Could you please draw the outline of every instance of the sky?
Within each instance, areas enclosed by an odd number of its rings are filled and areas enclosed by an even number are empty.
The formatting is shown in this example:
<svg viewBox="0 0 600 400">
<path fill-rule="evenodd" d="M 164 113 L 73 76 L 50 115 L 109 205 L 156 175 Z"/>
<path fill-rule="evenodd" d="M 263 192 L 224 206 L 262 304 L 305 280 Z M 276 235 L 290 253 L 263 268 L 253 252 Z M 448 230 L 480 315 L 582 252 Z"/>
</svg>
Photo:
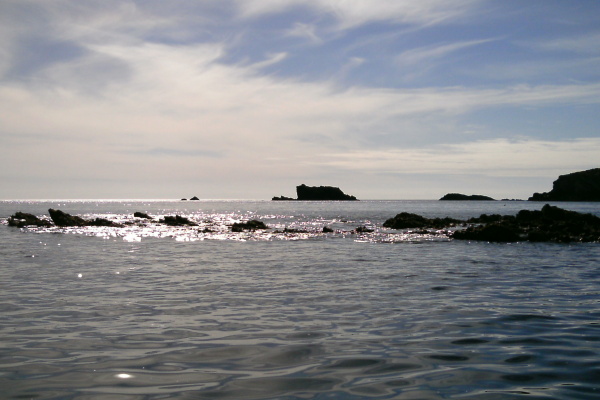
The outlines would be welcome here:
<svg viewBox="0 0 600 400">
<path fill-rule="evenodd" d="M 1 0 L 0 9 L 0 199 L 44 199 L 147 198 L 266 199 L 281 195 L 294 197 L 297 184 L 336 186 L 360 199 L 437 199 L 450 192 L 525 199 L 535 192 L 549 191 L 558 175 L 600 167 L 600 0 L 283 0 Z"/>
</svg>

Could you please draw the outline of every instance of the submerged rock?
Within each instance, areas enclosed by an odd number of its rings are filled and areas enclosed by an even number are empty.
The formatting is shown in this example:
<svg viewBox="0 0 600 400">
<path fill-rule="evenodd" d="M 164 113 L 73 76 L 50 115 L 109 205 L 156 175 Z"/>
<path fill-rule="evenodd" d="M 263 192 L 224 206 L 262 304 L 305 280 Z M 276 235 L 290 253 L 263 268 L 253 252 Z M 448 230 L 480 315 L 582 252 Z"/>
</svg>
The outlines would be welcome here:
<svg viewBox="0 0 600 400">
<path fill-rule="evenodd" d="M 21 228 L 27 226 L 35 226 L 48 227 L 52 225 L 49 221 L 40 219 L 32 214 L 20 212 L 16 212 L 14 215 L 8 218 L 8 225 L 10 226 L 17 227 Z"/>
<path fill-rule="evenodd" d="M 257 220 L 250 220 L 250 221 L 238 223 L 234 223 L 232 226 L 232 232 L 242 232 L 246 230 L 250 230 L 252 231 L 257 230 L 268 229 L 268 226 L 261 221 Z"/>
<path fill-rule="evenodd" d="M 481 195 L 468 195 L 457 193 L 449 193 L 439 199 L 444 201 L 449 200 L 457 200 L 462 201 L 466 200 L 473 201 L 494 201 L 496 200 L 492 198 L 487 196 Z"/>
<path fill-rule="evenodd" d="M 529 201 L 600 201 L 600 168 L 587 170 L 559 176 L 557 180 L 553 182 L 553 188 L 550 192 L 540 193 L 535 193 L 529 199 Z"/>
</svg>

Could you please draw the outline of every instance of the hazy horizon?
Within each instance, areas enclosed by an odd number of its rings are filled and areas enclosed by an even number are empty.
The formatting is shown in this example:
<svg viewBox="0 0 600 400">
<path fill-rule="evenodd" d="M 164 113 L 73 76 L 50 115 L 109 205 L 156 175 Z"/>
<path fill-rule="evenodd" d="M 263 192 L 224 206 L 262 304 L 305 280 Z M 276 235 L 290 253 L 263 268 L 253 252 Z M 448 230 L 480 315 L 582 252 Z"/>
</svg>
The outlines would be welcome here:
<svg viewBox="0 0 600 400">
<path fill-rule="evenodd" d="M 437 199 L 450 192 L 527 200 L 534 192 L 548 192 L 557 176 L 598 167 L 600 105 L 600 2 L 576 0 L 570 2 L 473 0 L 442 1 L 374 0 L 206 0 L 142 1 L 6 0 L 0 3 L 0 159 L 0 199 L 175 199 L 194 196 L 204 199 L 269 199 L 274 196 L 294 197 L 297 184 L 336 186 L 360 199 Z"/>
</svg>

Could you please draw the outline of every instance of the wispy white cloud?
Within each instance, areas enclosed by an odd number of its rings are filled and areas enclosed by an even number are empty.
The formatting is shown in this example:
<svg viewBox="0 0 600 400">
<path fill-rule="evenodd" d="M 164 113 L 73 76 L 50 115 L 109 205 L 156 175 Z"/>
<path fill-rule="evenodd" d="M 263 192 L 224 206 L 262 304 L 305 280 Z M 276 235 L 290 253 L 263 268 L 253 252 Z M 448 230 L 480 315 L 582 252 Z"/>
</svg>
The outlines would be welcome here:
<svg viewBox="0 0 600 400">
<path fill-rule="evenodd" d="M 452 53 L 459 51 L 463 49 L 475 46 L 489 42 L 496 39 L 485 39 L 481 40 L 464 41 L 439 45 L 432 45 L 404 51 L 395 58 L 396 63 L 401 66 L 410 66 L 419 64 L 422 67 L 426 67 L 427 63 L 447 56 Z"/>
<path fill-rule="evenodd" d="M 597 45 L 600 43 L 600 32 L 591 32 L 583 35 L 563 37 L 546 40 L 540 40 L 529 44 L 527 46 L 548 51 L 556 51 L 574 53 L 578 53 L 584 55 L 592 55 L 596 56 L 600 55 L 600 46 Z"/>
<path fill-rule="evenodd" d="M 294 37 L 309 39 L 308 40 L 313 43 L 321 43 L 322 39 L 317 35 L 317 30 L 316 25 L 297 22 L 293 26 L 293 27 L 289 29 L 285 32 L 285 36 Z"/>
<path fill-rule="evenodd" d="M 243 15 L 249 17 L 282 12 L 294 8 L 307 8 L 315 10 L 321 13 L 327 13 L 337 20 L 340 27 L 344 29 L 359 26 L 367 23 L 384 21 L 423 25 L 430 25 L 443 22 L 463 16 L 477 6 L 482 4 L 484 0 L 458 0 L 450 2 L 442 0 L 422 0 L 417 2 L 410 0 L 397 0 L 393 1 L 383 0 L 315 0 L 310 1 L 296 0 L 239 0 L 238 4 Z"/>
<path fill-rule="evenodd" d="M 322 166 L 331 166 L 354 171 L 386 173 L 457 174 L 482 174 L 488 176 L 507 176 L 511 177 L 528 176 L 546 176 L 572 170 L 573 171 L 597 167 L 597 157 L 600 152 L 600 137 L 562 141 L 497 139 L 456 144 L 437 145 L 422 148 L 356 151 L 345 153 L 335 153 L 319 154 L 311 161 Z"/>
</svg>

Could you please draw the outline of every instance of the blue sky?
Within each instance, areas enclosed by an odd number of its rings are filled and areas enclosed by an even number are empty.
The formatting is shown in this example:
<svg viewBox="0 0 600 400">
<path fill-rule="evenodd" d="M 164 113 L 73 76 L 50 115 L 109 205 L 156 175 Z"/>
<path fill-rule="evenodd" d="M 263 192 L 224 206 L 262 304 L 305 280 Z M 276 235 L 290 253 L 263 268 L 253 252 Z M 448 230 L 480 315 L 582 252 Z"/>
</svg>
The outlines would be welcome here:
<svg viewBox="0 0 600 400">
<path fill-rule="evenodd" d="M 419 0 L 160 0 L 127 1 L 3 0 L 0 4 L 0 166 L 1 199 L 70 198 L 269 198 L 274 195 L 293 195 L 296 184 L 337 186 L 362 199 L 436 199 L 448 192 L 476 193 L 501 198 L 526 198 L 536 191 L 548 191 L 558 175 L 600 166 L 600 2 L 593 0 Z"/>
</svg>

